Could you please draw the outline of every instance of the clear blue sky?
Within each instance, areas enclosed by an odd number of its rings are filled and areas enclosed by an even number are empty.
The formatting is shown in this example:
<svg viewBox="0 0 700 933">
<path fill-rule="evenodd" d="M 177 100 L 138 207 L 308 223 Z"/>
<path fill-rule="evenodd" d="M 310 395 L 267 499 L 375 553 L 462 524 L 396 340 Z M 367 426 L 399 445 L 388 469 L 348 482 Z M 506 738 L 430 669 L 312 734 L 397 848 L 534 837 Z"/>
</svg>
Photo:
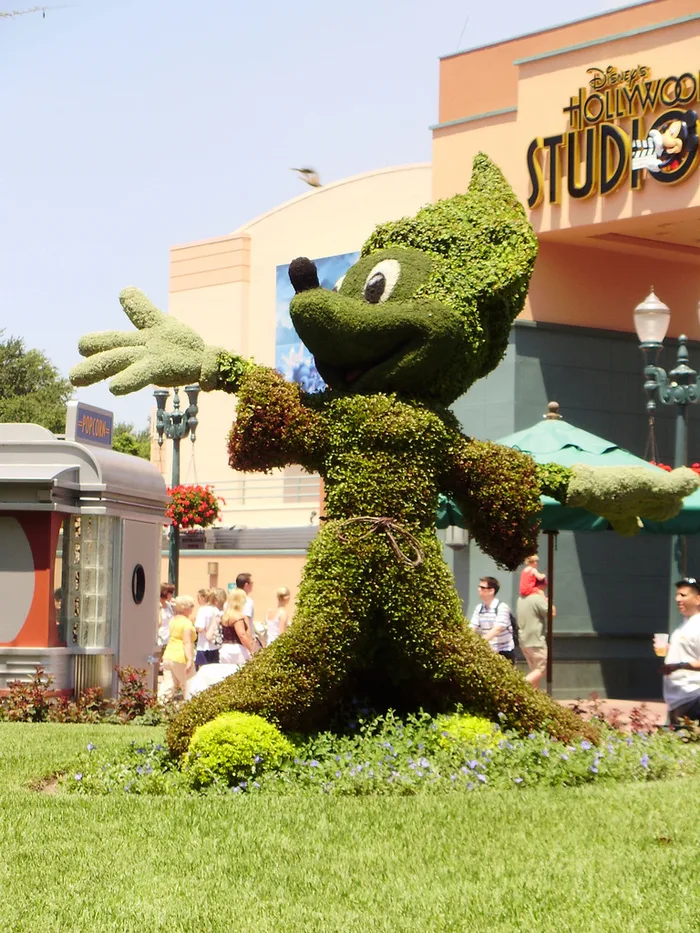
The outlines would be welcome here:
<svg viewBox="0 0 700 933">
<path fill-rule="evenodd" d="M 228 233 L 264 211 L 307 190 L 288 166 L 312 164 L 326 182 L 383 166 L 431 160 L 430 124 L 437 121 L 438 57 L 455 52 L 468 15 L 460 49 L 482 44 L 629 4 L 612 0 L 581 0 L 575 5 L 555 0 L 504 0 L 488 4 L 455 0 L 357 0 L 351 3 L 306 0 L 302 3 L 228 0 L 76 0 L 74 4 L 13 19 L 0 19 L 0 111 L 3 123 L 0 150 L 0 327 L 45 351 L 64 373 L 78 360 L 77 337 L 90 330 L 129 327 L 116 298 L 122 286 L 139 285 L 164 311 L 167 307 L 169 245 Z M 80 390 L 82 399 L 114 410 L 117 416 L 145 426 L 152 399 L 150 390 L 117 400 L 103 386 Z M 32 7 L 42 0 L 0 0 L 0 10 Z"/>
</svg>

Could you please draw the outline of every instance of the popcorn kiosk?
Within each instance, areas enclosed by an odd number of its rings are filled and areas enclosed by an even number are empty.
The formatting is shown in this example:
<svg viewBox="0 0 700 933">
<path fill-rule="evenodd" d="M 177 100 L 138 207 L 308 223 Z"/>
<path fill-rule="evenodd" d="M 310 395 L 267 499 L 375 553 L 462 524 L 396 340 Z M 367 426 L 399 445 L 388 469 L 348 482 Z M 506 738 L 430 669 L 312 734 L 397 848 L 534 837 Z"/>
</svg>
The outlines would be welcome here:
<svg viewBox="0 0 700 933">
<path fill-rule="evenodd" d="M 161 536 L 167 499 L 166 486 L 158 470 L 148 461 L 112 450 L 112 413 L 71 401 L 69 405 L 65 438 L 35 424 L 0 424 L 0 641 L 0 690 L 6 689 L 8 680 L 28 678 L 38 663 L 55 677 L 54 689 L 78 694 L 92 685 L 102 687 L 109 696 L 115 689 L 114 665 L 147 667 L 155 644 L 159 590 Z"/>
</svg>

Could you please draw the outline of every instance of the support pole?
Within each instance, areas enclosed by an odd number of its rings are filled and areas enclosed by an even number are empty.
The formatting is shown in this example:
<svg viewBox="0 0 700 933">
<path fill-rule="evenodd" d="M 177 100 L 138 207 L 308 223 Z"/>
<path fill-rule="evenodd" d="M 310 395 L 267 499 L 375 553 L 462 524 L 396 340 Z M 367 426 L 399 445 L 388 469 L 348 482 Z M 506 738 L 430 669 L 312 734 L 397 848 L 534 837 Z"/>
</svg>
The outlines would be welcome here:
<svg viewBox="0 0 700 933">
<path fill-rule="evenodd" d="M 547 618 L 546 641 L 547 648 L 546 671 L 546 691 L 551 697 L 552 693 L 553 667 L 553 628 L 554 572 L 554 542 L 556 532 L 547 531 L 548 546 L 547 550 L 548 554 L 548 571 L 547 575 L 548 579 L 548 599 Z"/>
<path fill-rule="evenodd" d="M 672 535 L 671 542 L 669 596 L 669 615 L 668 630 L 670 635 L 678 624 L 678 612 L 675 600 L 676 593 L 675 582 L 687 576 L 687 562 L 686 558 L 687 550 L 685 536 Z M 687 426 L 688 406 L 686 401 L 676 404 L 674 459 L 673 466 L 676 468 L 687 465 Z"/>
<path fill-rule="evenodd" d="M 169 539 L 169 554 L 168 575 L 169 583 L 175 587 L 175 595 L 179 595 L 179 562 L 180 540 L 179 526 L 173 524 L 170 528 Z M 180 438 L 176 436 L 173 440 L 172 485 L 174 487 L 178 486 L 180 482 Z"/>
</svg>

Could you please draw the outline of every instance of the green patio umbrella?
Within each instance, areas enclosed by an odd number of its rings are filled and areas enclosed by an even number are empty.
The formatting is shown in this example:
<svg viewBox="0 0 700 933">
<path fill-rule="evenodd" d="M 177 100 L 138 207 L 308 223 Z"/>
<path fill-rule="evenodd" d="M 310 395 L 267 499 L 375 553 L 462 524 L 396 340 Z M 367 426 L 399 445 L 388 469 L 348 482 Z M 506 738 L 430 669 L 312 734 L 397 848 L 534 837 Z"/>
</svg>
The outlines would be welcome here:
<svg viewBox="0 0 700 933">
<path fill-rule="evenodd" d="M 554 463 L 568 467 L 578 463 L 590 466 L 636 466 L 654 470 L 660 469 L 611 442 L 569 424 L 558 413 L 558 404 L 553 402 L 548 405 L 549 412 L 541 421 L 531 427 L 499 439 L 497 443 L 528 453 L 539 464 Z M 540 516 L 541 531 L 548 534 L 548 547 L 549 611 L 547 625 L 548 660 L 547 665 L 547 687 L 551 693 L 552 667 L 552 608 L 554 587 L 554 535 L 560 530 L 581 531 L 608 531 L 611 527 L 607 520 L 584 509 L 565 506 L 546 496 L 541 496 L 542 510 Z M 642 533 L 677 535 L 700 533 L 700 489 L 685 499 L 680 513 L 672 519 L 662 522 L 643 521 Z M 436 525 L 439 529 L 452 525 L 465 527 L 464 519 L 458 504 L 445 496 L 440 496 Z"/>
</svg>

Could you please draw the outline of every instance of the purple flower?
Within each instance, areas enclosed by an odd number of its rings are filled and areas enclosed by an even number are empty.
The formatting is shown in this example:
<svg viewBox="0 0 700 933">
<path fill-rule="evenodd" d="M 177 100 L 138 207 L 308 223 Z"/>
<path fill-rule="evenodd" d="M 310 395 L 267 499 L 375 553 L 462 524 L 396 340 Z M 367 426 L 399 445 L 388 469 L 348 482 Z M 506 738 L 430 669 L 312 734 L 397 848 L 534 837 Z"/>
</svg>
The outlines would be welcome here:
<svg viewBox="0 0 700 933">
<path fill-rule="evenodd" d="M 649 767 L 649 756 L 645 753 L 640 759 L 640 763 L 644 769 Z"/>
<path fill-rule="evenodd" d="M 598 773 L 598 769 L 595 765 L 591 765 L 590 767 L 590 771 L 597 774 Z"/>
<path fill-rule="evenodd" d="M 478 774 L 477 777 L 481 782 L 486 783 L 487 781 L 487 777 L 483 774 Z"/>
<path fill-rule="evenodd" d="M 521 777 L 517 777 L 513 779 L 516 784 L 519 784 L 523 782 L 523 778 Z"/>
<path fill-rule="evenodd" d="M 319 767 L 319 763 L 318 761 L 314 759 L 315 760 L 310 761 L 309 764 L 310 767 Z"/>
<path fill-rule="evenodd" d="M 96 747 L 97 746 L 92 743 L 88 743 L 87 748 L 88 752 L 89 752 L 93 751 Z"/>
<path fill-rule="evenodd" d="M 475 785 L 471 782 L 469 782 L 468 784 L 467 782 L 466 789 L 469 791 L 473 790 L 475 787 Z"/>
<path fill-rule="evenodd" d="M 472 761 L 467 762 L 468 767 L 472 769 L 476 769 L 478 764 L 479 763 L 475 760 L 470 760 Z"/>
<path fill-rule="evenodd" d="M 549 752 L 547 748 L 543 748 L 541 752 L 541 755 L 544 757 L 549 757 Z"/>
<path fill-rule="evenodd" d="M 592 743 L 585 739 L 583 739 L 580 744 L 581 749 L 586 750 L 590 750 L 592 747 Z"/>
<path fill-rule="evenodd" d="M 74 776 L 74 777 L 76 781 L 81 781 L 83 777 L 83 774 L 81 773 L 76 773 Z"/>
<path fill-rule="evenodd" d="M 561 756 L 560 756 L 562 760 L 568 760 L 568 758 L 569 756 L 564 753 L 561 753 Z"/>
<path fill-rule="evenodd" d="M 259 763 L 262 759 L 260 755 L 255 755 L 253 761 L 254 759 L 254 763 Z"/>
<path fill-rule="evenodd" d="M 336 778 L 340 778 L 342 774 L 341 771 L 336 771 L 335 776 Z"/>
<path fill-rule="evenodd" d="M 532 732 L 531 733 L 527 735 L 528 739 L 535 739 L 536 737 L 536 733 Z"/>
</svg>

